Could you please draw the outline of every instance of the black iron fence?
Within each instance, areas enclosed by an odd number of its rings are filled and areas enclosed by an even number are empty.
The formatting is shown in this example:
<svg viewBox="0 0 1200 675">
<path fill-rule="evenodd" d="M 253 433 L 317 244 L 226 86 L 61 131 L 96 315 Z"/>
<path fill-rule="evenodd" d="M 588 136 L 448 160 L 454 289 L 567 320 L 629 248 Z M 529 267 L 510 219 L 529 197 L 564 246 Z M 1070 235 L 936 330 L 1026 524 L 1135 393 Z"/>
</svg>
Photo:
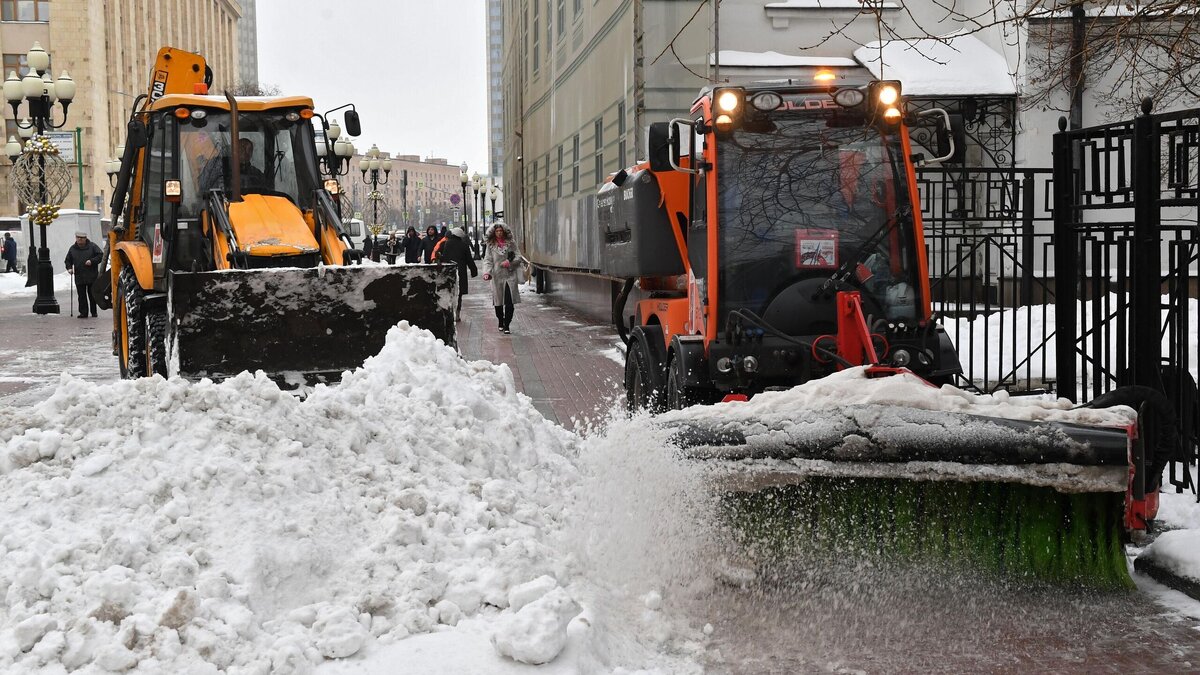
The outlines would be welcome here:
<svg viewBox="0 0 1200 675">
<path fill-rule="evenodd" d="M 1034 391 L 1051 387 L 1053 355 L 1046 346 L 1053 335 L 1043 330 L 1053 318 L 1048 308 L 1054 299 L 1053 277 L 1045 273 L 1051 250 L 1053 216 L 1049 202 L 1051 169 L 972 168 L 926 168 L 917 173 L 933 304 L 957 348 L 964 367 L 963 386 L 990 392 L 999 390 Z"/>
<path fill-rule="evenodd" d="M 1178 487 L 1194 487 L 1185 467 L 1195 465 L 1200 427 L 1200 411 L 1194 374 L 1198 360 L 1197 305 L 1200 265 L 1200 109 L 1176 113 L 1146 114 L 1127 122 L 1061 132 L 1055 136 L 1054 169 L 998 168 L 926 168 L 917 172 L 934 308 L 958 349 L 964 370 L 960 385 L 980 391 L 1052 392 L 1075 401 L 1087 401 L 1124 385 L 1143 385 L 1167 394 L 1180 421 L 1180 448 L 1168 479 Z"/>
<path fill-rule="evenodd" d="M 1124 385 L 1141 385 L 1166 393 L 1181 424 L 1177 462 L 1171 464 L 1170 481 L 1180 487 L 1192 484 L 1184 464 L 1195 464 L 1200 421 L 1194 375 L 1199 337 L 1195 321 L 1196 283 L 1200 249 L 1200 109 L 1152 115 L 1147 100 L 1142 115 L 1130 121 L 1057 133 L 1054 142 L 1055 242 L 1054 265 L 1060 282 L 1057 296 L 1057 371 L 1062 395 L 1077 401 L 1090 399 Z"/>
</svg>

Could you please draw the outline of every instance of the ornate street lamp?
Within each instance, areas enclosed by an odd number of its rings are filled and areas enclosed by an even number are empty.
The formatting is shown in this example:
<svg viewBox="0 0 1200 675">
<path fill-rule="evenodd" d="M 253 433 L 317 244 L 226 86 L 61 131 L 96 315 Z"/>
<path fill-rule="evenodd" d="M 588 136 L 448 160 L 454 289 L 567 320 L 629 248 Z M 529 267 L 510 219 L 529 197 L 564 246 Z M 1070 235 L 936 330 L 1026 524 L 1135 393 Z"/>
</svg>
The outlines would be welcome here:
<svg viewBox="0 0 1200 675">
<path fill-rule="evenodd" d="M 482 210 L 479 199 L 479 194 L 483 186 L 484 180 L 477 171 L 473 176 L 471 181 L 473 192 L 472 210 L 474 219 L 474 226 L 472 229 L 477 232 L 482 226 Z M 478 259 L 480 253 L 476 245 L 475 253 Z"/>
<path fill-rule="evenodd" d="M 50 57 L 36 41 L 27 55 L 28 71 L 24 78 L 18 78 L 16 71 L 10 72 L 3 85 L 4 96 L 12 108 L 14 118 L 18 118 L 21 103 L 26 102 L 28 117 L 17 123 L 20 136 L 27 139 L 23 150 L 15 160 L 10 176 L 12 186 L 22 203 L 28 207 L 30 222 L 30 268 L 36 265 L 37 294 L 32 310 L 38 314 L 59 313 L 60 309 L 53 290 L 53 271 L 46 239 L 46 228 L 57 216 L 59 207 L 71 190 L 71 170 L 61 157 L 58 149 L 45 134 L 47 129 L 58 129 L 65 125 L 69 106 L 76 92 L 76 85 L 65 70 L 57 81 L 52 80 L 49 69 Z M 34 224 L 40 227 L 40 246 L 35 259 L 32 249 Z M 56 124 L 53 119 L 53 107 L 56 102 L 62 107 L 62 121 Z M 6 146 L 6 152 L 12 157 L 14 138 Z"/>
<path fill-rule="evenodd" d="M 322 137 L 317 139 L 315 149 L 321 172 L 325 177 L 323 187 L 333 198 L 338 210 L 339 217 L 345 220 L 342 210 L 341 188 L 337 178 L 349 173 L 350 159 L 356 154 L 356 149 L 348 137 L 342 135 L 343 131 L 337 121 L 328 119 L 332 113 L 345 108 L 352 108 L 344 114 L 347 136 L 358 136 L 361 131 L 358 115 L 352 104 L 328 111 L 323 115 L 314 116 L 321 121 Z"/>
<path fill-rule="evenodd" d="M 373 145 L 359 162 L 359 166 L 364 184 L 372 186 L 367 198 L 372 205 L 373 218 L 369 229 L 372 234 L 372 256 L 373 260 L 378 254 L 378 236 L 384 228 L 379 221 L 379 204 L 384 201 L 383 194 L 378 190 L 379 186 L 388 184 L 392 167 L 392 161 L 386 153 L 381 153 L 377 146 Z M 381 170 L 383 174 L 382 180 L 380 176 Z"/>
</svg>

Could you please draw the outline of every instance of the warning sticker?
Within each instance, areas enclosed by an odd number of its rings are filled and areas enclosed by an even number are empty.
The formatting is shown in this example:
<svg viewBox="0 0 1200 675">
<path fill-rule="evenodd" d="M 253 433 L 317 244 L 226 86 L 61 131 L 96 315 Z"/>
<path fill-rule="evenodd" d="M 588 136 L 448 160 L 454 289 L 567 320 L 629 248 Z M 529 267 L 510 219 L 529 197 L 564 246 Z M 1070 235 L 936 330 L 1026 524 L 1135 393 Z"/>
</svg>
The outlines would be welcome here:
<svg viewBox="0 0 1200 675">
<path fill-rule="evenodd" d="M 157 265 L 163 261 L 163 257 L 164 247 L 161 232 L 161 224 L 156 223 L 154 229 L 154 233 L 152 253 L 152 262 Z"/>
<path fill-rule="evenodd" d="M 837 252 L 838 232 L 826 230 L 796 230 L 795 237 L 796 265 L 797 269 L 829 269 L 838 267 Z"/>
</svg>

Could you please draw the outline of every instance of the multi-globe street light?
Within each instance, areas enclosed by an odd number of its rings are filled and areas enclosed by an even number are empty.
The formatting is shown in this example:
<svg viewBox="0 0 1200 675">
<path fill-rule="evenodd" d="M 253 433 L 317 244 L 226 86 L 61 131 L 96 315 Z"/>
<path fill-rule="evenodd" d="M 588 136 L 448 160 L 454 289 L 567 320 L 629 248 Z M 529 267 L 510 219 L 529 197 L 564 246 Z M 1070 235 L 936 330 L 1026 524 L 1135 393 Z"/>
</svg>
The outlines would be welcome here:
<svg viewBox="0 0 1200 675">
<path fill-rule="evenodd" d="M 495 223 L 497 219 L 496 202 L 501 193 L 500 189 L 495 185 L 493 184 L 490 189 L 488 195 L 490 199 L 492 219 L 492 222 Z"/>
<path fill-rule="evenodd" d="M 37 294 L 32 310 L 38 314 L 59 313 L 60 309 L 53 290 L 53 269 L 47 244 L 47 226 L 57 217 L 59 206 L 71 190 L 71 174 L 69 166 L 62 160 L 59 150 L 45 134 L 47 129 L 58 129 L 65 125 L 69 106 L 76 92 L 76 85 L 65 70 L 56 82 L 50 75 L 50 55 L 36 42 L 27 54 L 28 73 L 20 79 L 15 71 L 10 72 L 3 86 L 4 94 L 13 111 L 13 118 L 19 118 L 20 103 L 26 102 L 28 116 L 17 124 L 20 135 L 27 139 L 22 150 L 14 137 L 6 145 L 6 153 L 14 161 L 10 181 L 21 202 L 29 207 L 30 227 L 30 266 L 36 265 Z M 40 247 L 35 261 L 32 250 L 34 223 L 40 227 Z M 56 124 L 53 119 L 53 108 L 56 101 L 62 106 L 62 121 Z"/>
<path fill-rule="evenodd" d="M 382 193 L 378 189 L 380 185 L 388 185 L 392 168 L 392 161 L 389 155 L 381 152 L 374 143 L 359 163 L 359 169 L 364 183 L 371 186 L 371 191 L 367 196 L 372 205 L 372 223 L 369 227 L 372 234 L 372 248 L 373 258 L 377 255 L 376 251 L 379 243 L 377 239 L 383 228 L 379 221 L 379 203 L 384 200 Z M 384 173 L 380 179 L 380 171 Z"/>
<path fill-rule="evenodd" d="M 478 258 L 480 254 L 478 244 L 478 233 L 482 226 L 482 210 L 479 195 L 484 188 L 484 180 L 477 171 L 472 178 L 473 197 L 472 208 L 474 223 L 472 230 L 475 234 L 475 253 Z"/>
<path fill-rule="evenodd" d="M 316 152 L 322 174 L 326 176 L 324 183 L 324 187 L 334 199 L 338 209 L 339 218 L 345 220 L 342 210 L 341 188 L 337 178 L 348 173 L 350 158 L 355 154 L 356 150 L 349 138 L 342 136 L 342 128 L 337 122 L 332 120 L 327 123 L 322 119 L 324 127 L 324 138 L 316 140 Z"/>
<path fill-rule="evenodd" d="M 467 201 L 467 186 L 470 181 L 470 178 L 467 173 L 468 167 L 467 163 L 463 162 L 460 166 L 461 172 L 460 179 L 462 198 L 462 218 L 464 230 L 469 226 L 468 220 Z"/>
</svg>

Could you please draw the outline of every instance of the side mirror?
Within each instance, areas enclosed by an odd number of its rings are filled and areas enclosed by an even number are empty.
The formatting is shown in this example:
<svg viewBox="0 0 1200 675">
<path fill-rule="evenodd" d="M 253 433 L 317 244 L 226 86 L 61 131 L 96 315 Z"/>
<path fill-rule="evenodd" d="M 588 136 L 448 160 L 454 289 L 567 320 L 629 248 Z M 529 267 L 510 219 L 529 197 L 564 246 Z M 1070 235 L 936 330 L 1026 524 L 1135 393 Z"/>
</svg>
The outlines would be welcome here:
<svg viewBox="0 0 1200 675">
<path fill-rule="evenodd" d="M 655 122 L 650 124 L 647 143 L 649 164 L 652 171 L 663 172 L 672 170 L 671 160 L 672 146 L 670 135 L 671 124 L 667 122 Z"/>
<path fill-rule="evenodd" d="M 143 148 L 147 145 L 148 141 L 147 127 L 140 119 L 131 119 L 127 125 L 126 154 L 130 154 L 130 151 Z"/>
<path fill-rule="evenodd" d="M 936 149 L 938 156 L 947 158 L 942 162 L 953 163 L 963 163 L 965 154 L 966 138 L 963 115 L 951 114 L 949 118 L 949 128 L 944 124 L 938 124 L 936 135 Z"/>
<path fill-rule="evenodd" d="M 347 135 L 356 137 L 361 135 L 361 128 L 359 114 L 354 110 L 352 109 L 345 112 L 344 117 L 344 127 Z"/>
</svg>

